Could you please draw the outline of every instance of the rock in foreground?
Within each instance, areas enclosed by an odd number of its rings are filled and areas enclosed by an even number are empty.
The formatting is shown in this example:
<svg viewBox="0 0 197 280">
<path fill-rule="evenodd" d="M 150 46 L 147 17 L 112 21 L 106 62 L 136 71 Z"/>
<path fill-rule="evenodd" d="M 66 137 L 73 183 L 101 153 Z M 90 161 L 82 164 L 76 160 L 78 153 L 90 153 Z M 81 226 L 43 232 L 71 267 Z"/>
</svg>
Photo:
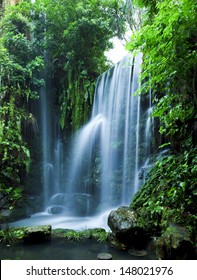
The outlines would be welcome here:
<svg viewBox="0 0 197 280">
<path fill-rule="evenodd" d="M 145 246 L 147 239 L 146 232 L 143 228 L 139 226 L 137 219 L 137 213 L 130 208 L 125 206 L 121 206 L 116 210 L 111 211 L 108 218 L 108 225 L 112 231 L 116 239 L 125 244 L 129 247 L 133 245 L 134 246 L 138 248 L 142 248 Z"/>
<path fill-rule="evenodd" d="M 39 226 L 27 227 L 25 230 L 23 238 L 24 243 L 29 244 L 33 244 L 47 242 L 51 240 L 51 226 L 49 225 L 45 225 L 47 226 Z"/>
<path fill-rule="evenodd" d="M 174 224 L 171 224 L 161 236 L 157 239 L 156 246 L 156 250 L 157 258 L 162 259 L 193 259 L 194 255 L 194 250 L 190 236 L 189 231 L 184 227 L 179 226 Z"/>
</svg>

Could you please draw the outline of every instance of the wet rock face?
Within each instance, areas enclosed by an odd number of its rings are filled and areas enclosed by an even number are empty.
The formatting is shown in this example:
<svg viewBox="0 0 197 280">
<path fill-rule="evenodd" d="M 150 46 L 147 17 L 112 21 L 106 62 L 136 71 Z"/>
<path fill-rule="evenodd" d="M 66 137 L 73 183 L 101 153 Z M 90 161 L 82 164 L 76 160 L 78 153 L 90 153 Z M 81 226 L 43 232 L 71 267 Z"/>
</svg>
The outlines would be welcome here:
<svg viewBox="0 0 197 280">
<path fill-rule="evenodd" d="M 115 210 L 111 211 L 108 218 L 108 225 L 117 239 L 121 242 L 125 244 L 129 247 L 133 245 L 138 248 L 142 248 L 144 247 L 147 240 L 146 239 L 146 233 L 144 229 L 138 226 L 137 219 L 137 213 L 128 207 L 124 206 L 122 206 Z"/>
</svg>

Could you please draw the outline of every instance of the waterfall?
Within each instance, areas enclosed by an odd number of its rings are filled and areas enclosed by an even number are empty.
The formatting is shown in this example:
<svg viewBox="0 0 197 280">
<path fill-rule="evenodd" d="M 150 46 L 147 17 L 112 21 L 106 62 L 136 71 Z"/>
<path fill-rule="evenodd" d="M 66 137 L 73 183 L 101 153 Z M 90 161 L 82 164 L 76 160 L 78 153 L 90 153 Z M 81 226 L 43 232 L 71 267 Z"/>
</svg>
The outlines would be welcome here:
<svg viewBox="0 0 197 280">
<path fill-rule="evenodd" d="M 44 209 L 47 205 L 48 201 L 50 197 L 50 174 L 52 171 L 53 166 L 50 164 L 49 159 L 49 154 L 50 156 L 49 149 L 49 142 L 48 140 L 50 135 L 49 128 L 49 124 L 47 115 L 48 111 L 47 92 L 46 90 L 43 86 L 40 92 L 41 107 L 40 105 L 41 113 L 40 111 L 41 119 L 41 130 L 42 150 L 42 174 L 43 194 L 43 199 Z"/>
<path fill-rule="evenodd" d="M 42 187 L 43 191 L 41 196 L 43 212 L 33 214 L 30 219 L 21 220 L 13 224 L 14 226 L 50 224 L 55 228 L 65 228 L 80 229 L 98 227 L 107 228 L 107 218 L 110 210 L 122 205 L 129 205 L 134 195 L 144 181 L 151 164 L 150 158 L 153 123 L 151 116 L 151 91 L 146 95 L 135 94 L 139 87 L 139 77 L 142 57 L 140 54 L 135 57 L 128 55 L 98 78 L 96 86 L 91 118 L 76 134 L 71 136 L 71 143 L 64 144 L 59 124 L 59 108 L 56 104 L 50 89 L 50 81 L 46 81 L 47 87 L 42 89 L 40 93 L 40 117 L 42 156 Z"/>
<path fill-rule="evenodd" d="M 52 195 L 59 193 L 61 189 L 63 177 L 63 146 L 60 134 L 59 119 L 58 107 L 54 106 L 54 101 L 51 92 L 51 87 L 50 82 L 46 79 L 47 75 L 46 70 L 43 76 L 46 82 L 46 87 L 42 87 L 39 94 L 40 98 L 40 105 L 39 107 L 40 111 L 39 116 L 40 114 L 41 141 L 42 159 L 41 157 L 42 163 L 41 161 L 42 176 L 41 181 L 43 190 L 41 195 L 42 197 L 42 201 L 41 206 L 44 211 L 47 208 Z"/>
<path fill-rule="evenodd" d="M 152 116 L 151 115 L 153 109 L 152 106 L 152 97 L 151 90 L 150 88 L 148 95 L 148 105 L 146 110 L 145 111 L 145 118 L 144 137 L 144 155 L 145 161 L 144 165 L 140 168 L 140 170 L 138 174 L 138 180 L 142 180 L 143 184 L 145 182 L 148 172 L 152 166 L 153 164 L 150 159 L 151 153 L 151 148 L 152 146 L 151 139 L 154 138 L 154 121 Z"/>
<path fill-rule="evenodd" d="M 133 196 L 140 186 L 139 172 L 149 156 L 150 150 L 150 116 L 150 103 L 145 110 L 141 105 L 141 95 L 135 94 L 139 86 L 139 77 L 142 58 L 141 53 L 135 57 L 128 55 L 98 78 L 92 112 L 89 122 L 80 129 L 73 138 L 70 150 L 69 161 L 69 165 L 64 173 L 58 169 L 63 167 L 60 146 L 56 150 L 56 164 L 53 164 L 56 176 L 52 196 L 49 200 L 47 209 L 50 213 L 55 214 L 63 212 L 69 215 L 91 215 L 119 205 L 128 205 L 131 201 Z"/>
</svg>

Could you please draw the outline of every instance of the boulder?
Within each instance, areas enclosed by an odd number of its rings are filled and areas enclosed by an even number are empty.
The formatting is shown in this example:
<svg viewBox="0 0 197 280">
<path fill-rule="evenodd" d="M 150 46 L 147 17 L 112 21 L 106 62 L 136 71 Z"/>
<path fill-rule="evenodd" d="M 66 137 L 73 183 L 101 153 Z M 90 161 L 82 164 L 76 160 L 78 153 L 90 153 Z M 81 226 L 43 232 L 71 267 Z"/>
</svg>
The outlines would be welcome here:
<svg viewBox="0 0 197 280">
<path fill-rule="evenodd" d="M 138 248 L 143 248 L 147 242 L 147 238 L 145 229 L 139 226 L 137 218 L 137 213 L 133 210 L 130 208 L 125 206 L 121 206 L 116 210 L 111 211 L 108 218 L 108 225 L 117 239 L 122 243 L 127 245 L 128 247 L 133 246 L 137 247 Z"/>
<path fill-rule="evenodd" d="M 174 224 L 171 224 L 161 236 L 157 239 L 156 244 L 156 255 L 158 259 L 167 259 L 165 260 L 172 259 L 192 259 L 194 256 L 194 250 L 190 236 L 189 231 L 184 227 L 179 226 Z"/>
<path fill-rule="evenodd" d="M 23 242 L 27 244 L 33 244 L 47 242 L 51 240 L 51 227 L 50 225 L 46 225 L 44 226 L 34 226 L 25 228 L 23 239 Z"/>
</svg>

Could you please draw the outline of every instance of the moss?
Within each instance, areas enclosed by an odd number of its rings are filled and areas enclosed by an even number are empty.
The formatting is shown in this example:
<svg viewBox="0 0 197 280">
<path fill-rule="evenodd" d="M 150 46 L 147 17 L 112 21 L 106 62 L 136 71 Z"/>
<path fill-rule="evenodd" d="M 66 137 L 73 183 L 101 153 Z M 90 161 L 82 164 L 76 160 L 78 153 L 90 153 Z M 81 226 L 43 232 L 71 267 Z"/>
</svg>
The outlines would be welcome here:
<svg viewBox="0 0 197 280">
<path fill-rule="evenodd" d="M 161 237 L 157 239 L 156 244 L 156 253 L 158 258 L 163 259 L 189 259 L 194 257 L 194 247 L 190 238 L 190 236 L 189 232 L 186 228 L 171 224 L 161 236 Z"/>
<path fill-rule="evenodd" d="M 59 237 L 64 238 L 69 241 L 81 241 L 85 239 L 94 239 L 100 242 L 104 242 L 107 240 L 108 236 L 108 234 L 104 229 L 100 228 L 97 228 L 93 229 L 86 229 L 81 231 L 77 231 L 70 229 L 56 229 L 52 231 L 52 235 L 54 238 Z"/>
<path fill-rule="evenodd" d="M 49 241 L 51 238 L 51 226 L 49 225 L 45 225 L 47 226 L 43 226 L 23 227 L 17 227 L 9 228 L 9 226 L 4 229 L 0 231 L 0 242 L 7 244 L 20 243 L 20 242 L 29 243 L 41 243 L 47 241 Z"/>
<path fill-rule="evenodd" d="M 104 230 L 103 228 L 87 229 L 81 231 L 77 231 L 70 229 L 61 229 L 63 228 L 55 229 L 51 230 L 51 225 L 45 226 L 23 227 L 19 227 L 11 228 L 7 227 L 3 230 L 0 230 L 0 242 L 8 244 L 23 242 L 25 242 L 28 240 L 32 241 L 32 243 L 37 243 L 41 242 L 48 241 L 52 238 L 62 238 L 69 241 L 81 241 L 85 239 L 93 239 L 99 242 L 104 242 L 108 240 L 109 233 Z"/>
<path fill-rule="evenodd" d="M 46 242 L 51 240 L 51 225 L 46 225 L 44 226 L 38 226 L 26 227 L 24 232 L 23 241 L 25 243 L 31 244 L 40 243 Z"/>
</svg>

